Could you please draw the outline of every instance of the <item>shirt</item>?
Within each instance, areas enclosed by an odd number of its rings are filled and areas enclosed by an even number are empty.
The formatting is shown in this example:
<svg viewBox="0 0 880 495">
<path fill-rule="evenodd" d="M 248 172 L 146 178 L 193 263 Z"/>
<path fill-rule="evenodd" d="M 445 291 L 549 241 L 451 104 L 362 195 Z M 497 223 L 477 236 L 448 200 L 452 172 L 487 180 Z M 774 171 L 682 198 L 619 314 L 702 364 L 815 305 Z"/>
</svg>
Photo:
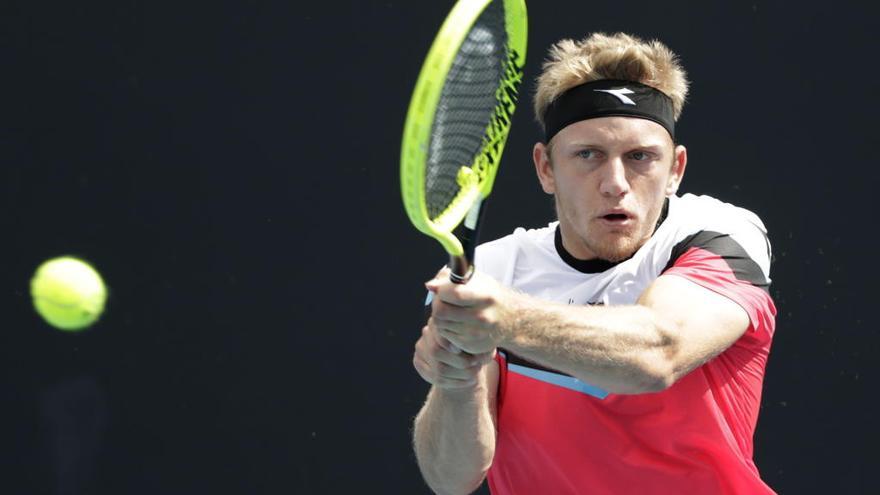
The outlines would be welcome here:
<svg viewBox="0 0 880 495">
<path fill-rule="evenodd" d="M 761 480 L 754 462 L 752 439 L 758 415 L 763 377 L 775 326 L 776 309 L 769 293 L 770 246 L 763 223 L 753 213 L 710 197 L 690 195 L 670 197 L 665 218 L 651 237 L 631 258 L 619 263 L 575 260 L 563 251 L 555 222 L 542 229 L 517 229 L 512 235 L 478 246 L 474 265 L 506 285 L 541 299 L 570 304 L 632 305 L 659 275 L 679 275 L 738 303 L 749 315 L 750 327 L 732 346 L 661 392 L 632 395 L 609 394 L 592 385 L 503 350 L 499 353 L 500 374 L 498 388 L 496 450 L 488 478 L 492 494 L 765 494 L 774 492 Z"/>
</svg>

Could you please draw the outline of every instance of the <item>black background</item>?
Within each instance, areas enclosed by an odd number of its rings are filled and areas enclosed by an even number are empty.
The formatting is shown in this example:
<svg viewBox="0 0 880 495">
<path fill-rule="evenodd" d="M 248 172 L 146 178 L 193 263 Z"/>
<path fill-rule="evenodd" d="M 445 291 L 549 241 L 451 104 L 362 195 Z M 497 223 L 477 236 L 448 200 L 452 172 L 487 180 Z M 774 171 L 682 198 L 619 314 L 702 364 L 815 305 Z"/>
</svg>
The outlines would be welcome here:
<svg viewBox="0 0 880 495">
<path fill-rule="evenodd" d="M 410 227 L 400 204 L 397 176 L 400 136 L 412 86 L 427 48 L 452 2 L 267 2 L 5 2 L 0 7 L 2 56 L 0 126 L 1 207 L 0 472 L 3 493 L 426 493 L 411 454 L 408 428 L 428 388 L 411 368 L 411 352 L 421 324 L 422 284 L 445 259 L 439 246 Z M 779 315 L 755 443 L 755 458 L 765 480 L 780 493 L 870 493 L 880 486 L 871 472 L 878 459 L 875 388 L 878 341 L 874 258 L 878 104 L 876 17 L 857 2 L 535 2 L 531 3 L 527 79 L 535 80 L 547 47 L 559 38 L 619 30 L 661 39 L 680 55 L 694 85 L 677 131 L 691 158 L 682 191 L 715 196 L 757 212 L 768 226 L 774 247 L 773 288 Z M 40 321 L 30 306 L 28 279 L 41 260 L 64 254 L 79 255 L 95 263 L 112 288 L 107 314 L 94 328 L 79 334 L 56 332 Z M 482 234 L 487 239 L 552 220 L 552 206 L 535 181 L 529 150 L 539 135 L 528 102 L 520 104 Z"/>
</svg>

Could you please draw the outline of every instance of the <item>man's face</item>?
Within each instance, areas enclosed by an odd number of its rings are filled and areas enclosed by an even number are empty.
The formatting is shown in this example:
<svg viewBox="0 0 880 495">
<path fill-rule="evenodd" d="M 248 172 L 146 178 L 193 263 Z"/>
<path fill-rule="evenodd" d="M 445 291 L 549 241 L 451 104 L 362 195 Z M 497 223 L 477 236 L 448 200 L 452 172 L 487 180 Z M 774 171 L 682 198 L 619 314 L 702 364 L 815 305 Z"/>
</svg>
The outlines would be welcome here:
<svg viewBox="0 0 880 495">
<path fill-rule="evenodd" d="M 552 156 L 548 156 L 547 147 L 541 143 L 535 145 L 534 158 L 539 178 L 545 192 L 554 195 L 564 246 L 575 257 L 581 259 L 599 258 L 610 261 L 627 259 L 651 237 L 666 197 L 675 193 L 683 175 L 687 160 L 685 147 L 675 145 L 666 130 L 654 121 L 627 117 L 605 117 L 581 121 L 565 127 L 552 140 Z"/>
</svg>

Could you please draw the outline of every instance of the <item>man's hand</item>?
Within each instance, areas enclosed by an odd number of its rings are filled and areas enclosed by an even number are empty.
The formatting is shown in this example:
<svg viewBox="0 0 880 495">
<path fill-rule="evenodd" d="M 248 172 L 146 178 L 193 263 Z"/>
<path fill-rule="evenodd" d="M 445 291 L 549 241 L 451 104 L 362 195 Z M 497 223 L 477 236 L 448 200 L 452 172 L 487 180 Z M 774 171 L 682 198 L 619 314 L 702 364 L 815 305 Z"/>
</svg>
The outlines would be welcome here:
<svg viewBox="0 0 880 495">
<path fill-rule="evenodd" d="M 467 284 L 457 284 L 449 281 L 449 270 L 444 268 L 431 280 L 426 283 L 426 288 L 434 294 L 432 305 L 432 320 L 438 334 L 461 350 L 474 355 L 492 353 L 509 335 L 516 320 L 514 313 L 517 303 L 518 294 L 500 284 L 489 276 L 476 272 Z"/>
<path fill-rule="evenodd" d="M 432 316 L 422 331 L 422 336 L 416 343 L 413 361 L 414 366 L 422 378 L 436 387 L 447 389 L 465 389 L 475 387 L 478 382 L 478 376 L 484 365 L 491 361 L 494 357 L 495 351 L 472 355 L 462 352 L 460 348 L 453 344 L 438 333 Z"/>
</svg>

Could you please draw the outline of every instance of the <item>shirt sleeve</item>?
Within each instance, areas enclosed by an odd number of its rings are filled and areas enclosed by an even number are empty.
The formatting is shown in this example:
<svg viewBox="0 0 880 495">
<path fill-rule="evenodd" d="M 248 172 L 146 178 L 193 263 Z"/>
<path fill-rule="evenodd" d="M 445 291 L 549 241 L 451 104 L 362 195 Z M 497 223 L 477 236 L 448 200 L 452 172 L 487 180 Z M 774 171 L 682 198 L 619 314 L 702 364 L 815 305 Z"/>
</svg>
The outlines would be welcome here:
<svg viewBox="0 0 880 495">
<path fill-rule="evenodd" d="M 769 244 L 764 237 L 764 243 L 767 247 L 766 259 L 755 259 L 765 255 L 753 249 L 751 254 L 743 248 L 743 243 L 729 234 L 707 231 L 702 231 L 686 238 L 673 248 L 669 263 L 662 273 L 672 275 L 680 276 L 731 299 L 745 309 L 749 317 L 752 330 L 772 335 L 775 329 L 776 307 L 769 293 L 769 275 L 760 267 L 765 266 L 769 267 Z M 755 230 L 751 236 L 763 236 L 763 232 Z M 750 239 L 751 245 L 754 245 L 754 239 Z"/>
</svg>

